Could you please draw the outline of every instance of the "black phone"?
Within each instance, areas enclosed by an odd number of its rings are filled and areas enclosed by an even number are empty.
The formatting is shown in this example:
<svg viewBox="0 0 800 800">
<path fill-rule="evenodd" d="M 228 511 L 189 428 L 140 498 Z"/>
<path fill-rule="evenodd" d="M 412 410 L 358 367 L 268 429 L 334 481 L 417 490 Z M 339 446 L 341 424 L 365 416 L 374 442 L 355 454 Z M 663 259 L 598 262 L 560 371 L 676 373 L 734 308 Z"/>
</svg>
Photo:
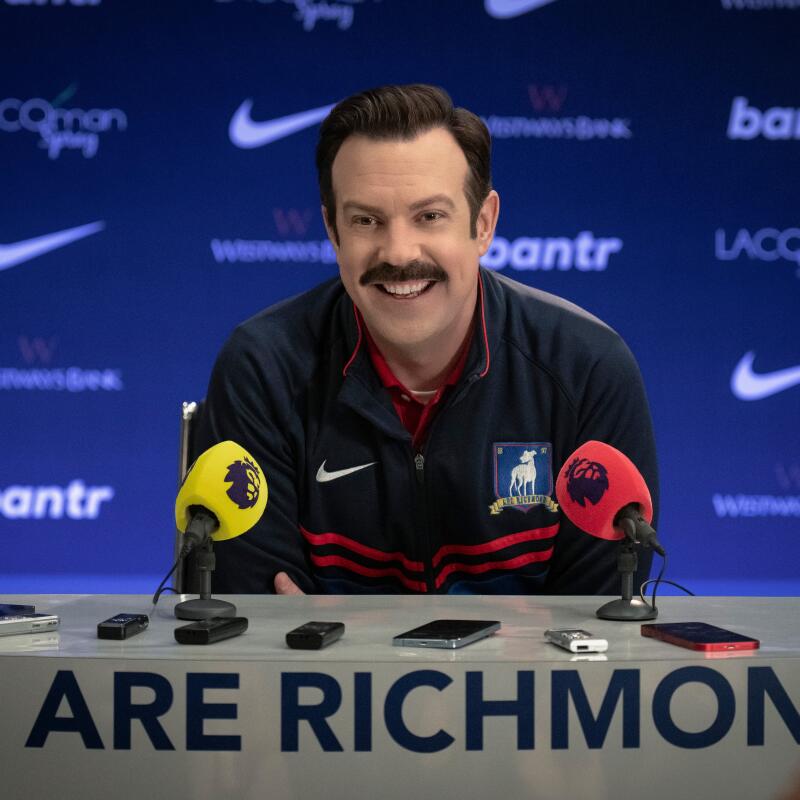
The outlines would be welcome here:
<svg viewBox="0 0 800 800">
<path fill-rule="evenodd" d="M 248 619 L 243 617 L 215 617 L 201 620 L 176 628 L 174 634 L 176 641 L 181 644 L 190 644 L 207 645 L 242 634 L 248 628 Z"/>
<path fill-rule="evenodd" d="M 396 646 L 445 648 L 452 649 L 462 647 L 489 636 L 501 628 L 500 621 L 439 619 L 395 636 L 391 643 Z"/>
<path fill-rule="evenodd" d="M 305 649 L 316 650 L 324 648 L 341 638 L 345 630 L 344 624 L 340 622 L 326 622 L 312 621 L 302 625 L 286 634 L 286 642 L 289 647 L 295 649 Z"/>
<path fill-rule="evenodd" d="M 149 617 L 144 614 L 120 613 L 102 622 L 97 624 L 97 635 L 99 639 L 122 640 L 130 638 L 146 629 L 149 624 Z"/>
<path fill-rule="evenodd" d="M 668 643 L 694 650 L 710 652 L 741 650 L 752 650 L 760 647 L 760 641 L 717 626 L 702 622 L 681 622 L 679 623 L 659 623 L 642 624 L 641 629 L 641 634 L 647 637 L 659 639 Z"/>
</svg>

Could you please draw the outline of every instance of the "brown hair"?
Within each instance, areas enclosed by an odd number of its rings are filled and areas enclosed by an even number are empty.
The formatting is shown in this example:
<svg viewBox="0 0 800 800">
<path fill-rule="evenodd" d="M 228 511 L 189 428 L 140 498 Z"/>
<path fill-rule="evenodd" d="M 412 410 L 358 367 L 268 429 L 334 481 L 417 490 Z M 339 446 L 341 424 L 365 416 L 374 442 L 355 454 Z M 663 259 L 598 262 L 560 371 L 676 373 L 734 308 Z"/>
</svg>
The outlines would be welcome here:
<svg viewBox="0 0 800 800">
<path fill-rule="evenodd" d="M 477 115 L 463 108 L 455 108 L 449 95 L 442 88 L 421 84 L 382 86 L 356 94 L 338 103 L 322 123 L 316 153 L 316 158 L 321 198 L 330 225 L 337 240 L 336 205 L 332 181 L 332 165 L 341 145 L 350 135 L 361 135 L 375 139 L 393 139 L 410 140 L 422 133 L 440 127 L 452 134 L 465 156 L 468 166 L 464 189 L 470 212 L 470 231 L 473 238 L 477 235 L 476 224 L 479 211 L 491 188 L 490 135 L 485 125 Z"/>
</svg>

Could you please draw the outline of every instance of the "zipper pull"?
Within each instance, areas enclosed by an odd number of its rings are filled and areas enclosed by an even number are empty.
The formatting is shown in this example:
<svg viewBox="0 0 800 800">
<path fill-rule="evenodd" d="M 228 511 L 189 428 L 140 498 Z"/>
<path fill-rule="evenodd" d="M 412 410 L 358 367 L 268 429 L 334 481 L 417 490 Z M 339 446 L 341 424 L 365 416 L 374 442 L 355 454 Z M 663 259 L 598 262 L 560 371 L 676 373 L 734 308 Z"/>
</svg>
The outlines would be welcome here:
<svg viewBox="0 0 800 800">
<path fill-rule="evenodd" d="M 424 456 L 419 452 L 414 459 L 417 481 L 421 486 L 424 482 Z"/>
</svg>

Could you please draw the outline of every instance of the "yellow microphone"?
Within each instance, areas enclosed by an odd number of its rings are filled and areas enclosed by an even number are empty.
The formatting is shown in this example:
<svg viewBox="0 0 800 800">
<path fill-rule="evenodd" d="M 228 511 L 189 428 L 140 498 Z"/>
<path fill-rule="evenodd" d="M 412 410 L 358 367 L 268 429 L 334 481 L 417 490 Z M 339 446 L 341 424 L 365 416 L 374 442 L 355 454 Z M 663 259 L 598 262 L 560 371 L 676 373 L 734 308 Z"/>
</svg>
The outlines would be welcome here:
<svg viewBox="0 0 800 800">
<path fill-rule="evenodd" d="M 182 557 L 197 546 L 202 545 L 210 538 L 216 541 L 231 539 L 248 531 L 258 522 L 265 510 L 268 494 L 266 477 L 257 462 L 244 448 L 232 441 L 223 441 L 213 446 L 200 455 L 187 471 L 176 500 L 175 517 L 177 528 L 184 533 L 186 541 L 181 553 Z"/>
</svg>

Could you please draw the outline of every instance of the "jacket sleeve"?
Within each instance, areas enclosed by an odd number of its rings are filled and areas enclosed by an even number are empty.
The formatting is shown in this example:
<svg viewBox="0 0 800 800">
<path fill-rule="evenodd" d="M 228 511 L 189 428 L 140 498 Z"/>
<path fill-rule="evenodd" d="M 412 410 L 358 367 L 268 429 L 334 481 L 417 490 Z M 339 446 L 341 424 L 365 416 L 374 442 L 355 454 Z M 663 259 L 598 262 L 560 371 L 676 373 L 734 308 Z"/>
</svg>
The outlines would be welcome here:
<svg viewBox="0 0 800 800">
<path fill-rule="evenodd" d="M 654 510 L 653 528 L 657 528 L 659 489 L 655 443 L 649 407 L 640 371 L 632 353 L 618 335 L 613 334 L 610 346 L 592 368 L 577 407 L 577 434 L 573 449 L 590 440 L 597 440 L 613 446 L 629 457 L 642 474 L 651 494 Z M 610 542 L 593 537 L 577 528 L 562 513 L 560 529 L 548 577 L 549 592 L 559 594 L 600 594 L 619 595 L 622 587 L 616 564 L 620 542 Z M 634 597 L 649 574 L 652 560 L 652 550 L 638 547 L 638 568 L 634 576 Z"/>
<path fill-rule="evenodd" d="M 293 419 L 292 387 L 282 380 L 280 370 L 268 375 L 264 366 L 270 356 L 247 333 L 238 328 L 221 351 L 212 373 L 203 413 L 197 430 L 196 449 L 198 453 L 221 441 L 231 440 L 243 446 L 257 461 L 265 474 L 268 488 L 268 502 L 262 519 L 248 532 L 236 538 L 215 543 L 216 568 L 212 578 L 212 586 L 215 593 L 273 593 L 274 575 L 284 570 L 305 593 L 315 591 L 298 526 L 298 461 L 302 448 Z"/>
</svg>

